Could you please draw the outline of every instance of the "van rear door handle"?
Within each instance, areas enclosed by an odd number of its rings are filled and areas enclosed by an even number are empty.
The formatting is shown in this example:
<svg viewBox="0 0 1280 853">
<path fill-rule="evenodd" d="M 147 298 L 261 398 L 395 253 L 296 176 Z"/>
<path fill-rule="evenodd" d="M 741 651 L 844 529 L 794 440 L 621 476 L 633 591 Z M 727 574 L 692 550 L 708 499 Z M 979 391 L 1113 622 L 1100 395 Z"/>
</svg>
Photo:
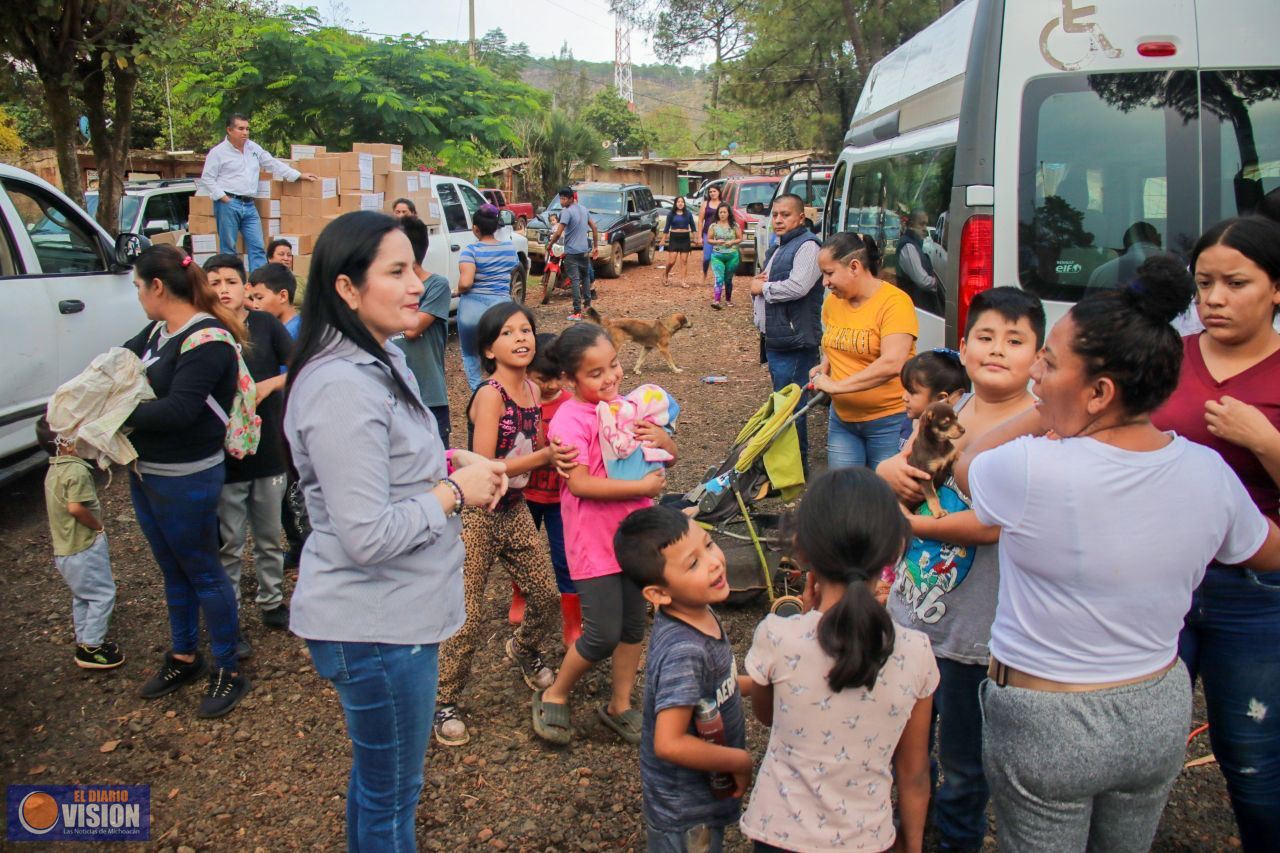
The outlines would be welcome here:
<svg viewBox="0 0 1280 853">
<path fill-rule="evenodd" d="M 451 244 L 451 251 L 454 252 L 459 252 L 461 248 L 462 247 L 458 244 Z"/>
<path fill-rule="evenodd" d="M 61 314 L 67 315 L 79 313 L 84 310 L 85 306 L 83 301 L 75 299 L 59 300 L 58 307 Z"/>
</svg>

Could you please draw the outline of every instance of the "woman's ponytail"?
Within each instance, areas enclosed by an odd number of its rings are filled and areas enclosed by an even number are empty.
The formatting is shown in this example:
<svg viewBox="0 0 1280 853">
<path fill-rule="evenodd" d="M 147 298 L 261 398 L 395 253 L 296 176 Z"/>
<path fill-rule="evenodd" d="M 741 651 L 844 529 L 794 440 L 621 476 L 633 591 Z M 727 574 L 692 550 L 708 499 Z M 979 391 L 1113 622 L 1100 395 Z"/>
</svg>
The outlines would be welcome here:
<svg viewBox="0 0 1280 853">
<path fill-rule="evenodd" d="M 896 564 L 910 539 L 910 529 L 887 485 L 865 468 L 848 468 L 825 472 L 811 484 L 799 507 L 796 523 L 796 548 L 808 569 L 827 582 L 846 585 L 844 596 L 824 613 L 818 625 L 817 638 L 821 649 L 835 660 L 826 678 L 833 692 L 856 686 L 871 689 L 894 648 L 894 626 L 886 610 L 875 599 L 869 584 L 878 578 L 884 566 Z"/>
</svg>

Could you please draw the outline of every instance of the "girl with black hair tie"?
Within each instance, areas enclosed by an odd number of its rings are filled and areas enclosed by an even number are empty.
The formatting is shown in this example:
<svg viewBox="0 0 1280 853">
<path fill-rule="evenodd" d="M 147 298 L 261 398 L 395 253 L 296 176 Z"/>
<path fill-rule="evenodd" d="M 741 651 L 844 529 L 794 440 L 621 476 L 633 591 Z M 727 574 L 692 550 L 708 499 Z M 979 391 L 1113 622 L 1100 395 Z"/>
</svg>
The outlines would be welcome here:
<svg viewBox="0 0 1280 853">
<path fill-rule="evenodd" d="M 1001 849 L 1049 851 L 1148 851 L 1173 782 L 1182 767 L 1191 715 L 1191 681 L 1178 656 L 1179 634 L 1194 591 L 1211 561 L 1280 571 L 1280 530 L 1261 513 L 1219 453 L 1153 426 L 1150 415 L 1175 391 L 1184 345 L 1170 324 L 1192 298 L 1192 277 L 1176 258 L 1148 259 L 1125 289 L 1091 293 L 1054 326 L 1032 371 L 1035 408 L 974 439 L 956 465 L 955 479 L 970 495 L 979 522 L 1001 527 L 998 606 L 991 631 L 989 679 L 982 684 L 984 768 L 993 794 Z"/>
<path fill-rule="evenodd" d="M 340 217 L 322 232 L 316 244 L 303 311 L 302 331 L 290 366 L 284 427 L 314 528 L 302 552 L 298 582 L 291 603 L 291 631 L 305 639 L 318 673 L 336 688 L 352 742 L 353 767 L 346 799 L 349 850 L 415 850 L 414 813 L 420 792 L 436 694 L 438 646 L 463 624 L 461 513 L 464 506 L 494 506 L 508 486 L 504 464 L 464 451 L 454 451 L 450 475 L 435 419 L 421 400 L 402 351 L 388 340 L 415 323 L 423 284 L 414 272 L 413 249 L 397 220 L 377 212 L 353 212 Z"/>
<path fill-rule="evenodd" d="M 927 636 L 895 624 L 873 594 L 882 567 L 900 559 L 911 533 L 889 487 L 864 468 L 829 471 L 811 483 L 799 507 L 795 527 L 795 553 L 807 571 L 804 614 L 788 618 L 770 614 L 758 627 L 745 660 L 754 712 L 772 731 L 740 829 L 761 850 L 920 850 L 930 791 L 929 736 L 932 697 L 940 676 Z M 891 796 L 896 779 L 900 825 L 896 832 Z"/>
</svg>

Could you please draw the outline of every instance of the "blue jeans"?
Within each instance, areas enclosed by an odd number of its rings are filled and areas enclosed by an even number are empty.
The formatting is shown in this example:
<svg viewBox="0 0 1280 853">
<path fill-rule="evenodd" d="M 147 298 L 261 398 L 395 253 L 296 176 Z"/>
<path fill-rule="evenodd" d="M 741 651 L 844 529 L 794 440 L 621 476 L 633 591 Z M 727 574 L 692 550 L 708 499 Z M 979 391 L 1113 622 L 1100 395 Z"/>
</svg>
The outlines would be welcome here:
<svg viewBox="0 0 1280 853">
<path fill-rule="evenodd" d="M 577 592 L 569 573 L 566 556 L 561 508 L 560 503 L 541 503 L 525 499 L 536 528 L 541 529 L 545 526 L 558 590 L 561 594 Z"/>
<path fill-rule="evenodd" d="M 347 800 L 347 849 L 351 852 L 415 851 L 415 813 L 423 783 L 423 767 L 434 716 L 438 670 L 438 645 L 397 645 L 373 643 L 306 640 L 318 674 L 333 684 L 341 702 L 352 747 L 352 761 Z"/>
<path fill-rule="evenodd" d="M 203 610 L 210 638 L 211 650 L 217 666 L 237 671 L 236 648 L 239 633 L 236 595 L 219 558 L 219 525 L 217 509 L 225 474 L 223 463 L 195 474 L 173 477 L 130 473 L 131 496 L 137 519 L 163 575 L 171 632 L 172 651 L 184 655 L 198 651 L 199 613 Z"/>
<path fill-rule="evenodd" d="M 817 348 L 811 348 L 785 351 L 766 349 L 765 354 L 773 390 L 777 391 L 793 383 L 798 384 L 802 389 L 806 389 L 809 382 L 809 371 L 819 363 L 820 356 Z M 807 416 L 798 420 L 796 424 L 801 459 L 806 473 L 808 465 Z M 807 389 L 802 395 L 798 407 L 805 405 L 808 401 L 809 395 Z"/>
<path fill-rule="evenodd" d="M 457 331 L 464 369 L 469 389 L 475 390 L 484 380 L 476 334 L 479 321 L 486 310 L 490 307 L 510 300 L 510 293 L 466 292 L 460 298 L 457 313 Z"/>
<path fill-rule="evenodd" d="M 646 824 L 646 853 L 722 853 L 724 840 L 725 828 L 700 825 L 684 831 L 663 831 Z"/>
<path fill-rule="evenodd" d="M 1179 653 L 1193 680 L 1199 675 L 1205 695 L 1211 747 L 1225 778 L 1244 851 L 1272 851 L 1280 849 L 1280 577 L 1211 563 L 1199 588 L 1195 591 L 1179 642 Z"/>
<path fill-rule="evenodd" d="M 214 209 L 219 241 L 219 252 L 223 254 L 239 255 L 236 246 L 237 233 L 242 237 L 248 258 L 248 271 L 251 272 L 266 264 L 266 259 L 261 220 L 256 206 L 252 203 L 228 197 L 225 202 L 214 202 Z"/>
<path fill-rule="evenodd" d="M 987 675 L 987 666 L 961 663 L 943 658 L 936 658 L 940 674 L 940 683 L 934 695 L 930 728 L 930 752 L 933 753 L 935 724 L 937 729 L 937 760 L 931 767 L 933 821 L 938 830 L 941 842 L 946 849 L 981 849 L 987 830 L 986 809 L 990 793 L 983 769 L 982 752 L 982 716 L 979 698 L 979 687 Z M 938 769 L 945 776 L 942 785 L 937 786 Z"/>
<path fill-rule="evenodd" d="M 843 421 L 838 415 L 833 404 L 830 413 L 828 432 L 828 469 L 834 469 L 864 466 L 874 470 L 879 463 L 899 453 L 902 427 L 908 419 L 905 412 L 881 417 L 869 421 L 853 423 Z"/>
<path fill-rule="evenodd" d="M 589 306 L 591 302 L 590 289 L 593 278 L 593 271 L 589 253 L 575 253 L 564 255 L 562 263 L 562 269 L 564 273 L 570 280 L 574 313 L 580 313 L 584 304 Z"/>
</svg>

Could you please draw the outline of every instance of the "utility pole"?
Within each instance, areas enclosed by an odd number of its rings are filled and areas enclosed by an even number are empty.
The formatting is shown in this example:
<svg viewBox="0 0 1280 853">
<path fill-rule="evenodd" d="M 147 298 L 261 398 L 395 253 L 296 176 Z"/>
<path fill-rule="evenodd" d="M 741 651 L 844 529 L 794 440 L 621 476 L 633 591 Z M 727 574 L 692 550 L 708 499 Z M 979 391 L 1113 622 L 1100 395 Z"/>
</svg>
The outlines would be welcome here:
<svg viewBox="0 0 1280 853">
<path fill-rule="evenodd" d="M 468 0 L 469 6 L 469 59 L 471 64 L 475 66 L 477 60 L 476 24 L 475 13 L 475 0 Z"/>
</svg>

